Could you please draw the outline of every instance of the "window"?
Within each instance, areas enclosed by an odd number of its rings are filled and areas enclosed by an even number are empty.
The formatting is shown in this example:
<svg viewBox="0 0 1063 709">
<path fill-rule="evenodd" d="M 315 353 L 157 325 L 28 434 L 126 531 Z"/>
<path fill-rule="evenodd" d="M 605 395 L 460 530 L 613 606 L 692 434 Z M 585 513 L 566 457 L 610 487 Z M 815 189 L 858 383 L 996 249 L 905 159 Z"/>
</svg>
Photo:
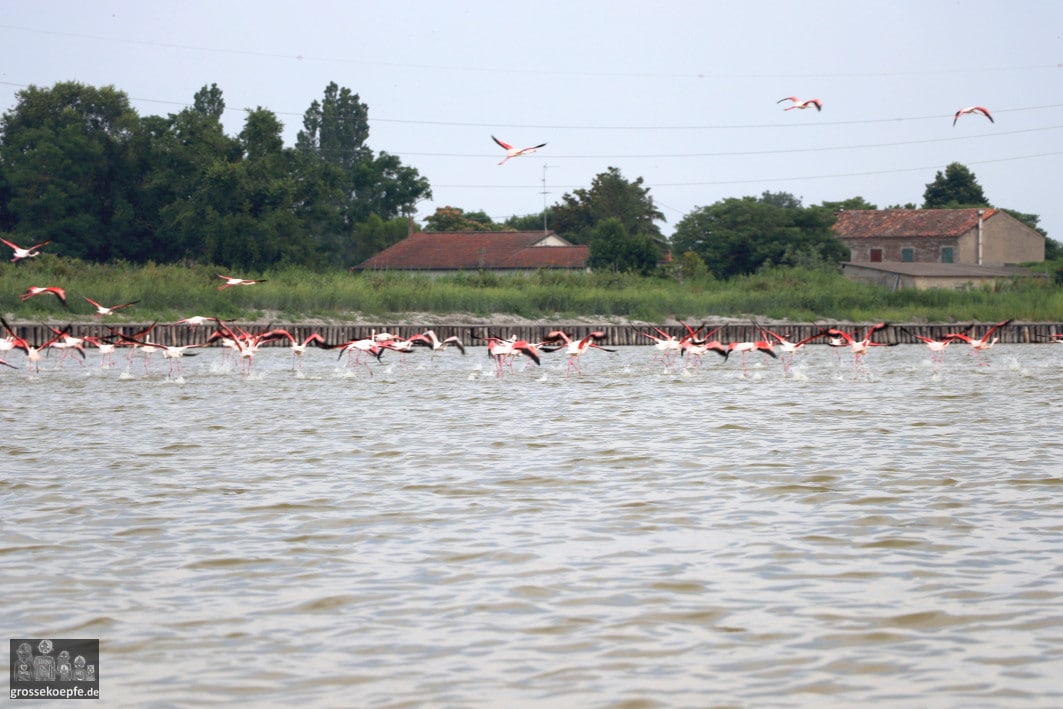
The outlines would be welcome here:
<svg viewBox="0 0 1063 709">
<path fill-rule="evenodd" d="M 902 262 L 909 262 L 909 263 L 914 261 L 914 249 L 910 248 L 902 248 L 901 253 L 901 258 Z"/>
<path fill-rule="evenodd" d="M 882 262 L 883 258 L 883 252 L 881 248 L 871 248 L 870 251 L 870 262 Z"/>
<path fill-rule="evenodd" d="M 953 247 L 942 247 L 941 252 L 941 263 L 953 263 Z"/>
</svg>

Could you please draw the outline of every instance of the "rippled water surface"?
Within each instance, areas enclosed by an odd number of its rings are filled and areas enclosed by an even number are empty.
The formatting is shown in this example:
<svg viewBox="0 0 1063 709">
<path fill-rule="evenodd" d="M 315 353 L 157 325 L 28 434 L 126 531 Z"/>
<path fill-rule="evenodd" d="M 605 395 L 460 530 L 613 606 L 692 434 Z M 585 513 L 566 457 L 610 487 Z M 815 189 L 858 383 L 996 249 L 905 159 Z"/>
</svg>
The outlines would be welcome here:
<svg viewBox="0 0 1063 709">
<path fill-rule="evenodd" d="M 861 370 L 826 347 L 806 347 L 789 373 L 776 361 L 707 358 L 698 370 L 666 369 L 648 346 L 587 354 L 582 375 L 566 379 L 563 352 L 497 378 L 483 348 L 431 358 L 425 353 L 353 370 L 331 353 L 311 350 L 300 373 L 284 349 L 263 350 L 246 378 L 214 349 L 185 360 L 183 376 L 170 378 L 163 360 L 100 369 L 93 351 L 84 365 L 46 360 L 37 376 L 22 368 L 0 372 L 5 456 L 0 474 L 2 622 L 10 637 L 100 637 L 101 703 L 112 706 L 280 705 L 394 707 L 683 707 L 728 706 L 1063 706 L 1063 346 L 996 345 L 984 366 L 954 347 L 937 367 L 921 345 L 873 350 Z"/>
</svg>

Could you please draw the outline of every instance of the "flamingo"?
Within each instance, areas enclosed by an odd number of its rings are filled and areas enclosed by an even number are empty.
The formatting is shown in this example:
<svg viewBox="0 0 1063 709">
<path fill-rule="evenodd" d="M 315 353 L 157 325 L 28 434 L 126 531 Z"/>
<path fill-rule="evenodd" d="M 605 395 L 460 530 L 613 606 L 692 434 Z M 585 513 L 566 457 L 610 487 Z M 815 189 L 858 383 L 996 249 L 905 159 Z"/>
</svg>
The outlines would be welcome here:
<svg viewBox="0 0 1063 709">
<path fill-rule="evenodd" d="M 142 347 L 161 349 L 163 358 L 169 360 L 169 372 L 168 376 L 172 378 L 176 367 L 178 377 L 183 376 L 181 363 L 184 356 L 194 356 L 199 353 L 190 353 L 186 350 L 198 348 L 207 347 L 208 343 L 197 343 L 178 346 L 170 345 L 166 345 L 150 342 L 141 342 L 137 341 L 137 344 Z"/>
<path fill-rule="evenodd" d="M 200 326 L 212 321 L 213 318 L 206 316 L 191 316 L 176 321 L 171 325 L 179 325 L 183 324 L 188 325 L 189 330 L 193 332 Z"/>
<path fill-rule="evenodd" d="M 539 148 L 544 147 L 547 143 L 543 143 L 535 146 L 522 148 L 516 148 L 500 140 L 492 135 L 492 139 L 500 146 L 506 150 L 506 157 L 498 164 L 501 165 L 512 158 L 536 152 Z"/>
<path fill-rule="evenodd" d="M 945 336 L 940 340 L 930 337 L 917 334 L 906 328 L 901 329 L 914 338 L 924 343 L 930 353 L 930 358 L 932 362 L 939 365 L 943 363 L 945 351 L 951 343 L 957 340 L 954 333 Z M 973 327 L 973 323 L 962 330 L 965 334 Z"/>
<path fill-rule="evenodd" d="M 681 339 L 681 357 L 689 352 L 693 358 L 693 368 L 699 368 L 702 356 L 709 351 L 712 351 L 723 357 L 725 361 L 729 357 L 730 351 L 726 345 L 715 339 L 709 340 L 713 335 L 720 330 L 724 326 L 720 326 L 705 334 L 705 337 L 699 338 L 693 336 Z"/>
<path fill-rule="evenodd" d="M 835 338 L 841 338 L 854 354 L 854 371 L 856 370 L 871 346 L 890 346 L 897 343 L 881 343 L 873 342 L 872 338 L 875 332 L 889 327 L 889 324 L 885 322 L 880 322 L 868 328 L 863 339 L 857 340 L 854 335 L 847 333 L 836 328 L 829 328 L 827 332 L 831 336 Z"/>
<path fill-rule="evenodd" d="M 59 336 L 59 340 L 50 344 L 53 349 L 63 350 L 59 362 L 60 368 L 65 360 L 69 355 L 70 349 L 79 353 L 83 360 L 85 359 L 84 345 L 86 338 L 72 336 L 69 332 L 72 324 L 63 329 L 58 329 L 49 325 L 49 329 L 56 335 Z"/>
<path fill-rule="evenodd" d="M 602 331 L 594 331 L 577 341 L 573 341 L 564 331 L 556 330 L 550 332 L 543 338 L 545 343 L 554 342 L 563 342 L 568 356 L 566 371 L 567 380 L 573 367 L 581 377 L 583 373 L 579 363 L 580 358 L 591 349 L 597 349 L 608 352 L 616 352 L 616 350 L 602 347 L 596 341 L 606 339 L 606 333 Z"/>
<path fill-rule="evenodd" d="M 964 341 L 970 346 L 972 351 L 977 355 L 978 361 L 980 366 L 989 366 L 982 358 L 982 353 L 991 348 L 995 343 L 999 341 L 999 337 L 989 338 L 997 330 L 1010 324 L 1013 320 L 1009 319 L 1000 322 L 990 327 L 982 337 L 977 339 L 971 337 L 965 333 L 948 333 L 945 337 Z"/>
<path fill-rule="evenodd" d="M 24 302 L 33 297 L 44 294 L 49 293 L 55 296 L 65 308 L 67 307 L 66 294 L 64 290 L 60 287 L 52 286 L 47 287 L 29 286 L 26 291 L 19 296 L 20 300 Z"/>
<path fill-rule="evenodd" d="M 112 314 L 117 310 L 131 306 L 139 302 L 139 300 L 121 304 L 109 307 L 103 306 L 99 303 L 87 297 L 83 296 L 82 297 L 97 309 L 96 316 L 101 317 Z"/>
<path fill-rule="evenodd" d="M 960 108 L 955 114 L 953 124 L 955 126 L 960 116 L 962 115 L 978 113 L 982 114 L 992 122 L 996 123 L 987 109 L 981 106 L 969 106 L 971 107 Z"/>
<path fill-rule="evenodd" d="M 114 367 L 114 356 L 117 346 L 115 342 L 111 341 L 105 341 L 99 337 L 91 336 L 85 336 L 84 341 L 96 347 L 100 354 L 100 369 Z"/>
<path fill-rule="evenodd" d="M 23 248 L 5 239 L 0 238 L 1 242 L 13 249 L 13 255 L 10 262 L 17 262 L 22 259 L 29 258 L 36 258 L 40 253 L 39 249 L 47 244 L 51 243 L 51 239 L 39 243 L 27 248 Z"/>
<path fill-rule="evenodd" d="M 288 339 L 292 353 L 292 369 L 296 369 L 296 363 L 298 363 L 298 368 L 302 370 L 303 364 L 303 356 L 310 345 L 313 345 L 327 349 L 328 346 L 323 336 L 316 332 L 306 336 L 300 343 L 289 331 L 282 329 L 273 331 Z"/>
<path fill-rule="evenodd" d="M 488 335 L 481 337 L 470 331 L 471 338 L 487 341 L 488 356 L 494 359 L 496 363 L 496 375 L 500 377 L 503 375 L 503 365 L 508 362 L 511 366 L 514 358 L 522 354 L 528 356 L 537 365 L 541 365 L 541 360 L 539 352 L 539 346 L 517 338 L 513 336 L 507 339 Z"/>
<path fill-rule="evenodd" d="M 414 346 L 418 346 L 429 347 L 432 351 L 434 357 L 435 353 L 445 351 L 450 345 L 454 345 L 463 355 L 466 354 L 464 346 L 461 340 L 458 336 L 451 336 L 446 338 L 441 341 L 434 330 L 430 330 L 412 337 L 408 341 Z"/>
<path fill-rule="evenodd" d="M 795 109 L 799 109 L 803 110 L 811 106 L 815 107 L 817 111 L 821 111 L 822 107 L 822 103 L 820 99 L 813 99 L 801 100 L 794 96 L 781 98 L 777 103 L 781 103 L 785 101 L 789 101 L 793 104 L 783 110 L 787 111 Z"/>
<path fill-rule="evenodd" d="M 42 352 L 55 343 L 59 341 L 68 334 L 68 330 L 61 330 L 51 338 L 39 345 L 33 346 L 26 340 L 18 336 L 6 321 L 0 315 L 0 323 L 8 334 L 13 343 L 13 348 L 20 349 L 26 354 L 27 360 L 33 365 L 35 373 L 39 373 L 39 363 L 43 357 Z"/>
<path fill-rule="evenodd" d="M 266 282 L 266 279 L 242 279 L 242 278 L 218 274 L 217 277 L 226 280 L 226 283 L 216 288 L 220 291 L 233 286 L 250 285 Z"/>
<path fill-rule="evenodd" d="M 118 339 L 119 343 L 130 347 L 128 359 L 130 365 L 137 349 L 150 342 L 151 334 L 157 326 L 157 320 L 149 326 L 131 335 L 126 335 L 118 330 L 110 326 L 106 326 L 113 336 Z M 150 347 L 145 353 L 144 366 L 145 372 L 149 371 L 150 367 Z"/>
<path fill-rule="evenodd" d="M 746 353 L 748 352 L 759 351 L 773 358 L 779 358 L 775 352 L 773 343 L 767 340 L 761 340 L 759 341 L 731 342 L 727 346 L 729 352 L 736 351 L 740 352 L 742 357 L 743 375 L 747 374 Z"/>
<path fill-rule="evenodd" d="M 266 343 L 284 336 L 284 331 L 273 329 L 269 327 L 265 330 L 255 333 L 250 333 L 238 328 L 239 333 L 218 318 L 212 318 L 216 324 L 216 330 L 207 339 L 207 345 L 216 340 L 221 340 L 223 344 L 235 350 L 240 358 L 242 372 L 245 376 L 249 375 L 253 364 L 253 359 L 259 348 Z"/>
<path fill-rule="evenodd" d="M 375 341 L 375 335 L 368 338 L 355 339 L 329 347 L 329 349 L 340 349 L 339 358 L 347 353 L 349 366 L 355 367 L 362 363 L 373 377 L 373 372 L 368 363 L 363 358 L 368 354 L 374 356 L 380 363 L 385 348 Z M 353 354 L 353 364 L 351 360 Z"/>
<path fill-rule="evenodd" d="M 666 332 L 659 328 L 654 327 L 658 334 L 657 336 L 646 332 L 639 331 L 639 333 L 655 341 L 654 347 L 656 351 L 654 358 L 654 362 L 659 358 L 668 368 L 674 360 L 677 353 L 681 353 L 681 343 L 679 338 Z"/>
<path fill-rule="evenodd" d="M 783 358 L 784 372 L 788 372 L 792 363 L 793 359 L 797 352 L 807 343 L 828 335 L 828 330 L 824 328 L 814 334 L 795 342 L 790 341 L 778 334 L 761 326 L 757 325 L 765 336 L 775 338 L 776 344 L 783 352 Z"/>
</svg>

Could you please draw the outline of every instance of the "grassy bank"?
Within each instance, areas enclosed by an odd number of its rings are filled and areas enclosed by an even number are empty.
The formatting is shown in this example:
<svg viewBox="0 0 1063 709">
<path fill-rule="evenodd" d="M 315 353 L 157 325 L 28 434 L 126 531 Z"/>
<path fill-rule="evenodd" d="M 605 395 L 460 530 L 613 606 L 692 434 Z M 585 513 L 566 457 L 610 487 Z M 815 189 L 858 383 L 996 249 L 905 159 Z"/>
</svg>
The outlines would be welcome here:
<svg viewBox="0 0 1063 709">
<path fill-rule="evenodd" d="M 597 318 L 607 321 L 631 320 L 649 322 L 755 316 L 772 320 L 808 321 L 991 322 L 1009 318 L 1035 322 L 1063 322 L 1063 288 L 1050 283 L 1026 281 L 1003 282 L 996 289 L 978 288 L 967 291 L 896 291 L 854 282 L 827 270 L 775 269 L 728 281 L 703 280 L 683 282 L 615 274 L 538 273 L 522 276 L 473 272 L 441 277 L 392 273 L 358 275 L 340 271 L 322 273 L 296 268 L 233 275 L 266 280 L 258 285 L 217 289 L 223 282 L 216 274 L 228 272 L 214 267 L 171 265 L 88 264 L 44 255 L 35 261 L 0 266 L 0 310 L 11 320 L 92 321 L 95 310 L 83 297 L 108 305 L 137 300 L 137 305 L 107 317 L 109 322 L 157 320 L 163 322 L 195 315 L 254 320 L 346 322 L 391 319 L 406 313 L 422 313 L 440 316 L 463 314 L 484 318 L 498 314 L 557 321 Z M 21 303 L 18 297 L 28 286 L 54 286 L 65 288 L 69 309 L 47 294 Z"/>
</svg>

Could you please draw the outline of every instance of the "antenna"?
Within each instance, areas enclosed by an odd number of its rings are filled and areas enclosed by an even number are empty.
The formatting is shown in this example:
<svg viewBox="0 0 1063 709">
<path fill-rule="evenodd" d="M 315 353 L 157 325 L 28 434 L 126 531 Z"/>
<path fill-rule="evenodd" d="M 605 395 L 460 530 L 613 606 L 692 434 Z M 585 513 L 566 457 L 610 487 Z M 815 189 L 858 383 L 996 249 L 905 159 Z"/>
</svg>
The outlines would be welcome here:
<svg viewBox="0 0 1063 709">
<path fill-rule="evenodd" d="M 543 187 L 541 193 L 543 196 L 543 225 L 544 235 L 548 232 L 547 221 L 547 195 L 551 193 L 547 190 L 546 181 L 546 177 L 547 169 L 553 167 L 559 167 L 557 166 L 549 165 L 544 163 L 542 167 L 543 168 L 542 185 Z"/>
</svg>

